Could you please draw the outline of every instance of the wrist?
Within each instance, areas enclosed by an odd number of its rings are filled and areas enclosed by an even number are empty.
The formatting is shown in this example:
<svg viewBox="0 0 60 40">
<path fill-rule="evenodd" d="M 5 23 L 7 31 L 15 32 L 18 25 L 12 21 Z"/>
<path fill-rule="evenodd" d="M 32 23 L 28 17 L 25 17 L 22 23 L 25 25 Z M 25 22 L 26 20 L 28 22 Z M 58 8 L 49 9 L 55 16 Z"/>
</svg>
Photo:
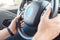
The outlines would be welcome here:
<svg viewBox="0 0 60 40">
<path fill-rule="evenodd" d="M 14 35 L 11 30 L 7 27 L 7 29 L 10 35 L 13 36 L 14 36 Z"/>
<path fill-rule="evenodd" d="M 12 28 L 8 27 L 13 34 L 16 34 L 17 32 L 18 31 Z"/>
<path fill-rule="evenodd" d="M 48 37 L 46 36 L 48 35 L 38 32 L 37 32 L 33 38 L 32 40 L 52 40 Z"/>
<path fill-rule="evenodd" d="M 1 35 L 0 36 L 1 36 L 0 40 L 3 40 L 9 37 L 10 35 L 7 29 L 8 28 L 4 28 L 4 29 L 0 31 L 0 34 L 3 34 Z"/>
<path fill-rule="evenodd" d="M 5 35 L 9 36 L 7 35 L 11 36 L 10 35 L 8 31 L 7 28 L 6 28 L 2 30 L 5 34 Z"/>
</svg>

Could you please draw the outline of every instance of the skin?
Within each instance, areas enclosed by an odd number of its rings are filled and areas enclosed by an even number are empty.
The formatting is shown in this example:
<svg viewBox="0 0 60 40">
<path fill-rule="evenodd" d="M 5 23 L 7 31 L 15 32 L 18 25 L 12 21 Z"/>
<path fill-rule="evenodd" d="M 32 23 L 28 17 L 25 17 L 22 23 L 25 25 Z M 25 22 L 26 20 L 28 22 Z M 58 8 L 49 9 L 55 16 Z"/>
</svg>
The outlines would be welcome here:
<svg viewBox="0 0 60 40">
<path fill-rule="evenodd" d="M 8 28 L 10 29 L 13 34 L 16 34 L 17 32 L 16 25 L 16 21 L 21 17 L 19 16 L 18 16 L 14 18 Z M 1 30 L 0 31 L 0 40 L 4 40 L 10 36 L 10 35 L 8 31 L 6 27 L 5 29 Z M 20 26 L 22 27 L 24 23 L 23 24 L 23 20 L 21 21 L 20 22 Z M 26 8 L 27 4 L 28 3 L 25 3 L 24 8 Z"/>
<path fill-rule="evenodd" d="M 52 40 L 59 35 L 60 29 L 60 14 L 58 14 L 55 18 L 49 19 L 50 11 L 51 13 L 51 8 L 47 9 L 43 16 L 42 15 L 41 20 L 38 26 L 38 28 L 37 32 L 33 38 L 32 40 Z"/>
<path fill-rule="evenodd" d="M 17 19 L 21 18 L 19 17 L 21 16 L 18 16 L 14 18 L 11 23 L 9 27 L 8 27 L 14 35 L 15 34 L 17 33 L 16 24 Z M 6 27 L 5 29 L 1 30 L 0 31 L 0 40 L 4 40 L 10 36 L 9 32 L 8 31 Z"/>
<path fill-rule="evenodd" d="M 56 18 L 50 19 L 49 18 L 49 14 L 50 16 L 51 9 L 50 8 L 47 10 L 46 11 L 42 17 L 41 16 L 41 20 L 38 26 L 38 29 L 32 40 L 52 40 L 57 36 L 59 35 L 60 29 L 60 14 L 55 17 Z M 16 21 L 21 17 L 19 16 L 18 16 L 14 18 L 11 23 L 9 27 L 9 28 L 13 34 L 16 34 L 17 32 L 16 25 Z M 4 28 L 6 29 L 0 30 L 0 40 L 3 40 L 9 37 L 10 35 L 7 29 L 8 28 Z M 21 22 L 22 24 L 19 25 L 23 25 L 23 23 L 24 22 Z"/>
</svg>

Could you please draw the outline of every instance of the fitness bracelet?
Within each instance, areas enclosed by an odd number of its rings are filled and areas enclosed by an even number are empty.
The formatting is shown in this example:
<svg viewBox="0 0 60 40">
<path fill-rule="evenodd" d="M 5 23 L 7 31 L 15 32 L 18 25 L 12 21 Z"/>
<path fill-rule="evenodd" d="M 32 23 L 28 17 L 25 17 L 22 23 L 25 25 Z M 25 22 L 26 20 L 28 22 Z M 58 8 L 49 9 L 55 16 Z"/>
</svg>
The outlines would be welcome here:
<svg viewBox="0 0 60 40">
<path fill-rule="evenodd" d="M 7 28 L 7 29 L 10 35 L 13 36 L 14 36 L 14 35 L 8 27 Z"/>
</svg>

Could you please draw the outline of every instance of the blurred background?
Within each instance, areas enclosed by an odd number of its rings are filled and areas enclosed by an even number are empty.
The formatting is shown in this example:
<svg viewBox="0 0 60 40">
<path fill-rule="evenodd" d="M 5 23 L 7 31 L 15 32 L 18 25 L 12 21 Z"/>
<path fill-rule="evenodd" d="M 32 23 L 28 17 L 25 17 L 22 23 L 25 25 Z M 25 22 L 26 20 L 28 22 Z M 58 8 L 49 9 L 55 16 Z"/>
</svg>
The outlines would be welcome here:
<svg viewBox="0 0 60 40">
<path fill-rule="evenodd" d="M 4 8 L 12 6 L 18 6 L 22 0 L 0 0 L 0 8 Z"/>
<path fill-rule="evenodd" d="M 0 9 L 4 10 L 8 10 L 13 12 L 16 13 L 15 10 L 17 11 L 18 8 L 22 0 L 0 0 Z"/>
</svg>

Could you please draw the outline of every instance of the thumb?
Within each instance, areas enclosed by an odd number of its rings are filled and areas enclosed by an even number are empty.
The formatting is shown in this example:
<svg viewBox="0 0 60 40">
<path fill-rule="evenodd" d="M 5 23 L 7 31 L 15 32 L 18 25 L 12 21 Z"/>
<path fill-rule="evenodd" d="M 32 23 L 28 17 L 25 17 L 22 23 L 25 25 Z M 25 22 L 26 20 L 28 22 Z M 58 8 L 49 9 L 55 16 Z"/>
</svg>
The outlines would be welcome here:
<svg viewBox="0 0 60 40">
<path fill-rule="evenodd" d="M 46 18 L 48 18 L 50 16 L 51 8 L 49 7 L 45 12 L 43 16 Z"/>
<path fill-rule="evenodd" d="M 13 21 L 14 22 L 16 22 L 19 18 L 20 20 L 20 16 L 18 16 L 14 18 Z"/>
</svg>

